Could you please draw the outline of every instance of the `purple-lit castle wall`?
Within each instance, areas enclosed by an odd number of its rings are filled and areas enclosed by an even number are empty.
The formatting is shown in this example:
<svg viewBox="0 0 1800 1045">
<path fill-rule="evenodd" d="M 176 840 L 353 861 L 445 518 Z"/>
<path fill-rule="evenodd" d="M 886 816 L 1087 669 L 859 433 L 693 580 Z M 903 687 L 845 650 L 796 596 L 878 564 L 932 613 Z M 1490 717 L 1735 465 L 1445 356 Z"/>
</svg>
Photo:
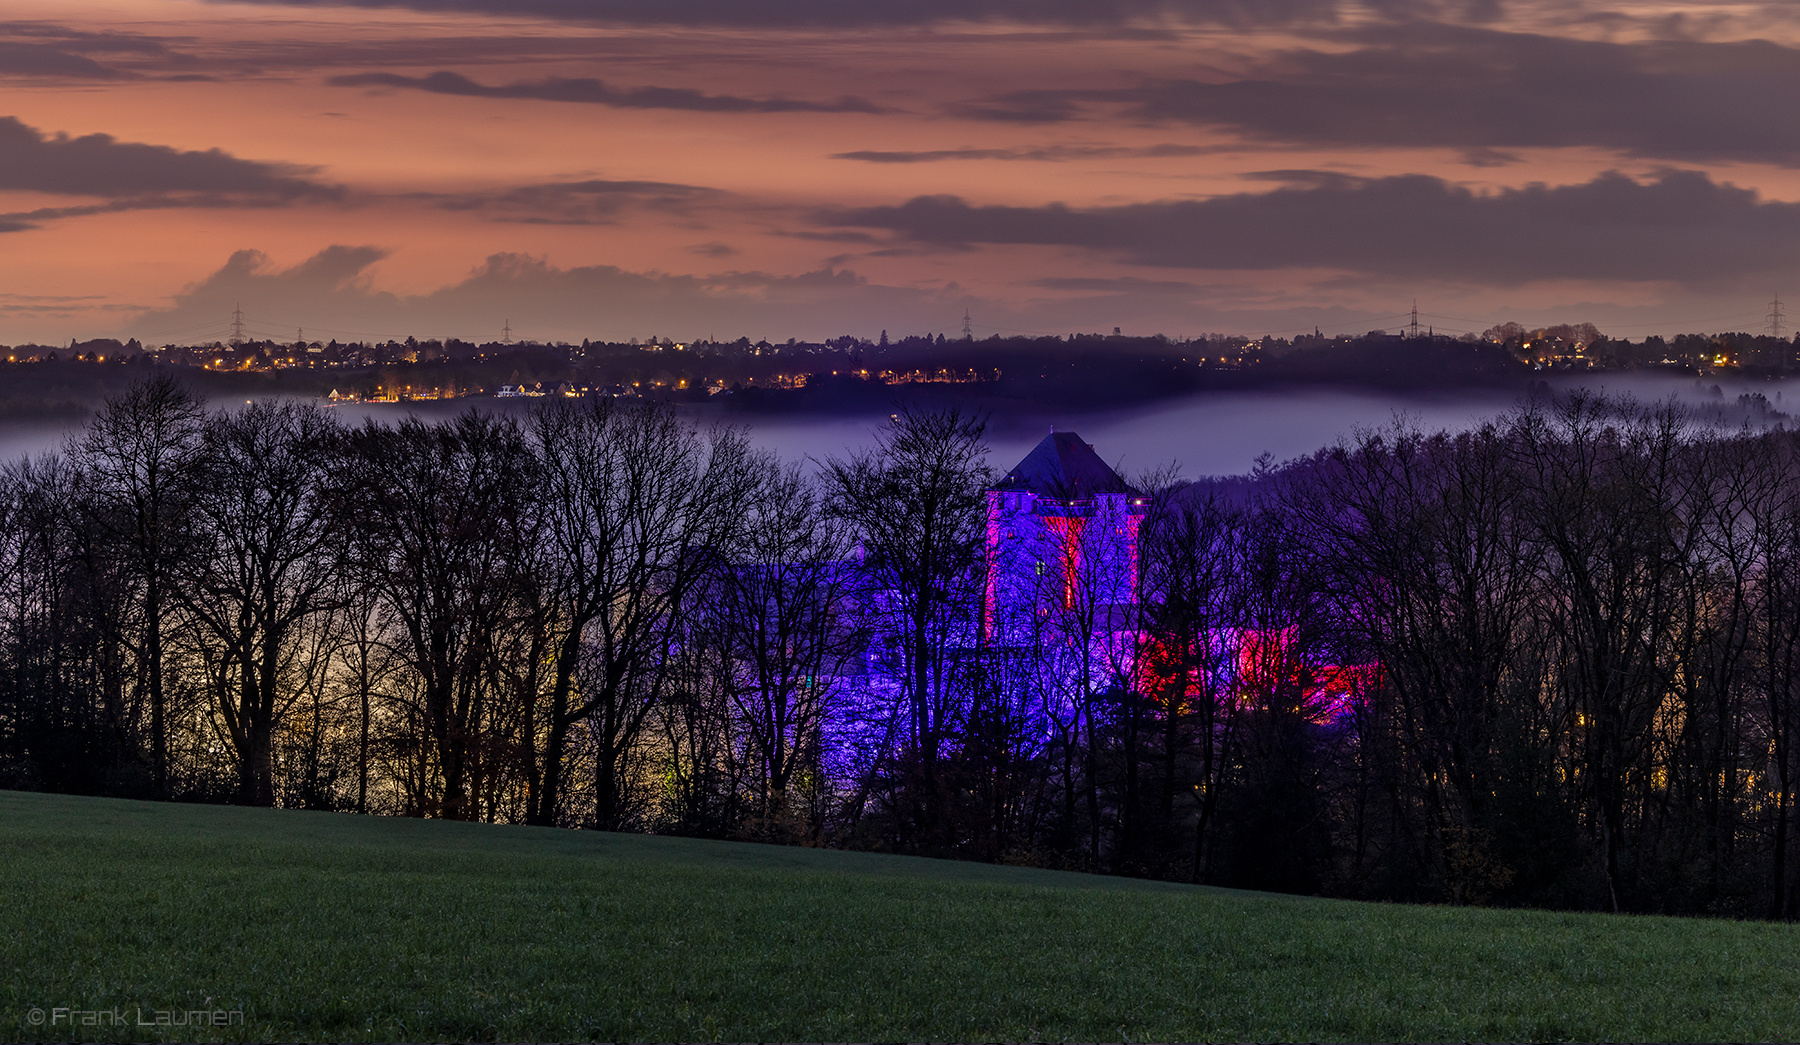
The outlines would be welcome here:
<svg viewBox="0 0 1800 1045">
<path fill-rule="evenodd" d="M 1131 683 L 1140 640 L 1138 616 L 1138 535 L 1148 504 L 1075 433 L 1053 433 L 987 491 L 985 557 L 969 596 L 977 601 L 945 614 L 937 646 L 947 651 L 942 671 L 953 673 L 978 662 L 987 673 L 987 686 L 1009 689 L 1027 719 L 1077 706 L 1088 692 Z M 842 664 L 831 686 L 843 711 L 826 743 L 828 761 L 848 765 L 888 746 L 912 687 L 898 601 L 894 592 L 863 588 L 855 601 L 871 625 L 865 655 Z"/>
<path fill-rule="evenodd" d="M 1209 648 L 1207 678 L 1187 678 L 1169 638 L 1154 642 L 1146 616 L 1158 595 L 1144 589 L 1139 539 L 1150 505 L 1073 432 L 1048 436 L 985 494 L 985 557 L 968 595 L 978 601 L 945 614 L 935 648 L 945 651 L 943 672 L 979 669 L 984 701 L 1010 702 L 1009 713 L 1044 740 L 1092 708 L 1094 696 L 1129 689 L 1155 701 L 1241 700 L 1280 681 L 1298 681 L 1331 720 L 1379 674 L 1373 667 L 1299 664 L 1289 631 L 1222 628 L 1185 640 Z M 847 770 L 860 770 L 875 751 L 891 750 L 913 688 L 897 598 L 878 586 L 859 589 L 858 603 L 871 625 L 865 654 L 843 664 L 831 684 L 843 713 L 834 720 L 826 745 L 828 761 Z"/>
<path fill-rule="evenodd" d="M 1048 627 L 1085 632 L 1090 640 L 1099 634 L 1132 629 L 1139 592 L 1138 538 L 1146 503 L 1076 433 L 1052 433 L 987 493 L 987 536 L 985 591 L 982 625 L 983 644 L 992 648 L 1028 645 Z"/>
<path fill-rule="evenodd" d="M 1139 534 L 1148 504 L 1075 433 L 1059 432 L 1046 437 L 987 493 L 985 568 L 979 639 L 992 674 L 1006 676 L 1035 711 L 1019 710 L 1029 718 L 1039 714 L 1066 720 L 1099 692 L 1132 685 L 1141 644 Z"/>
</svg>

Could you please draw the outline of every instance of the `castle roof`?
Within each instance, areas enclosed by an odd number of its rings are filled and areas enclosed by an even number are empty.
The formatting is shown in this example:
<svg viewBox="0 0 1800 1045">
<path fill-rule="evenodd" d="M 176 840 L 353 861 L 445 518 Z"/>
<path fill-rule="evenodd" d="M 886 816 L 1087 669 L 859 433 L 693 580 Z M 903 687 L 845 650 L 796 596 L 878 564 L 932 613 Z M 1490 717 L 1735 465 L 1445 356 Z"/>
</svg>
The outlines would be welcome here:
<svg viewBox="0 0 1800 1045">
<path fill-rule="evenodd" d="M 1038 495 L 1067 499 L 1085 499 L 1104 493 L 1129 493 L 1129 486 L 1078 434 L 1071 432 L 1054 432 L 1046 437 L 995 486 L 997 490 L 1030 492 Z"/>
</svg>

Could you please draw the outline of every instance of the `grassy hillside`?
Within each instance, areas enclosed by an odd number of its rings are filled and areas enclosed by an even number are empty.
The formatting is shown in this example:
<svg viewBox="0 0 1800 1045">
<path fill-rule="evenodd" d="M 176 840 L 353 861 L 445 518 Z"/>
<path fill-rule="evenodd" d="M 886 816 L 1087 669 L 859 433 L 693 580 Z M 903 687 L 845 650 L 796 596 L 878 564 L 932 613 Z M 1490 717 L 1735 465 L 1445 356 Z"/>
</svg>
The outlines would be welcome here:
<svg viewBox="0 0 1800 1045">
<path fill-rule="evenodd" d="M 1189 888 L 1069 874 L 870 855 L 562 831 L 0 793 L 0 1038 L 106 1040 L 210 1037 L 264 1039 L 1180 1040 L 1185 1039 L 1791 1039 L 1800 1033 L 1800 930 L 1791 926 L 1370 905 Z M 177 1009 L 242 1010 L 243 1024 L 215 1030 L 132 1026 Z M 51 1026 L 57 1008 L 120 1013 L 128 1025 Z"/>
</svg>

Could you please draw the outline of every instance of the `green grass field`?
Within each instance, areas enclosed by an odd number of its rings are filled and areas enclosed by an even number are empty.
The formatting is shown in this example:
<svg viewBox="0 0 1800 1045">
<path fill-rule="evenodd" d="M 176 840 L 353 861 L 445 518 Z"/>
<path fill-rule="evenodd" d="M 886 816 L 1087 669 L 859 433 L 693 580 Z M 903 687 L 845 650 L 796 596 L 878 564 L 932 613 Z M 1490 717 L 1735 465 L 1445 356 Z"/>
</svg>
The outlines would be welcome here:
<svg viewBox="0 0 1800 1045">
<path fill-rule="evenodd" d="M 565 831 L 0 793 L 0 1037 L 33 1040 L 217 1039 L 1148 1040 L 1245 1039 L 1601 1040 L 1792 1039 L 1800 1035 L 1800 928 L 1728 922 L 1373 905 L 1183 887 L 1090 876 L 875 855 Z M 159 1011 L 242 1011 L 242 1022 L 220 1028 L 150 1026 Z"/>
</svg>

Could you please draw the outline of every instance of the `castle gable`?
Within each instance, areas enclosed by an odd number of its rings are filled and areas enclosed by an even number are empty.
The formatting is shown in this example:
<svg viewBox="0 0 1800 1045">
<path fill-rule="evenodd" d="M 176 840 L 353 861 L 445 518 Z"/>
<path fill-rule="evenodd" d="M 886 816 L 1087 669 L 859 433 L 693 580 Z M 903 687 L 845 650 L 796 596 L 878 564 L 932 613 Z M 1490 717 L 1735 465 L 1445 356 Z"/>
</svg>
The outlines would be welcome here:
<svg viewBox="0 0 1800 1045">
<path fill-rule="evenodd" d="M 1077 434 L 1072 432 L 1054 432 L 1047 436 L 996 485 L 995 490 L 1011 492 L 1027 492 L 1040 496 L 1071 500 L 1091 498 L 1105 493 L 1130 493 L 1129 485 Z"/>
</svg>

